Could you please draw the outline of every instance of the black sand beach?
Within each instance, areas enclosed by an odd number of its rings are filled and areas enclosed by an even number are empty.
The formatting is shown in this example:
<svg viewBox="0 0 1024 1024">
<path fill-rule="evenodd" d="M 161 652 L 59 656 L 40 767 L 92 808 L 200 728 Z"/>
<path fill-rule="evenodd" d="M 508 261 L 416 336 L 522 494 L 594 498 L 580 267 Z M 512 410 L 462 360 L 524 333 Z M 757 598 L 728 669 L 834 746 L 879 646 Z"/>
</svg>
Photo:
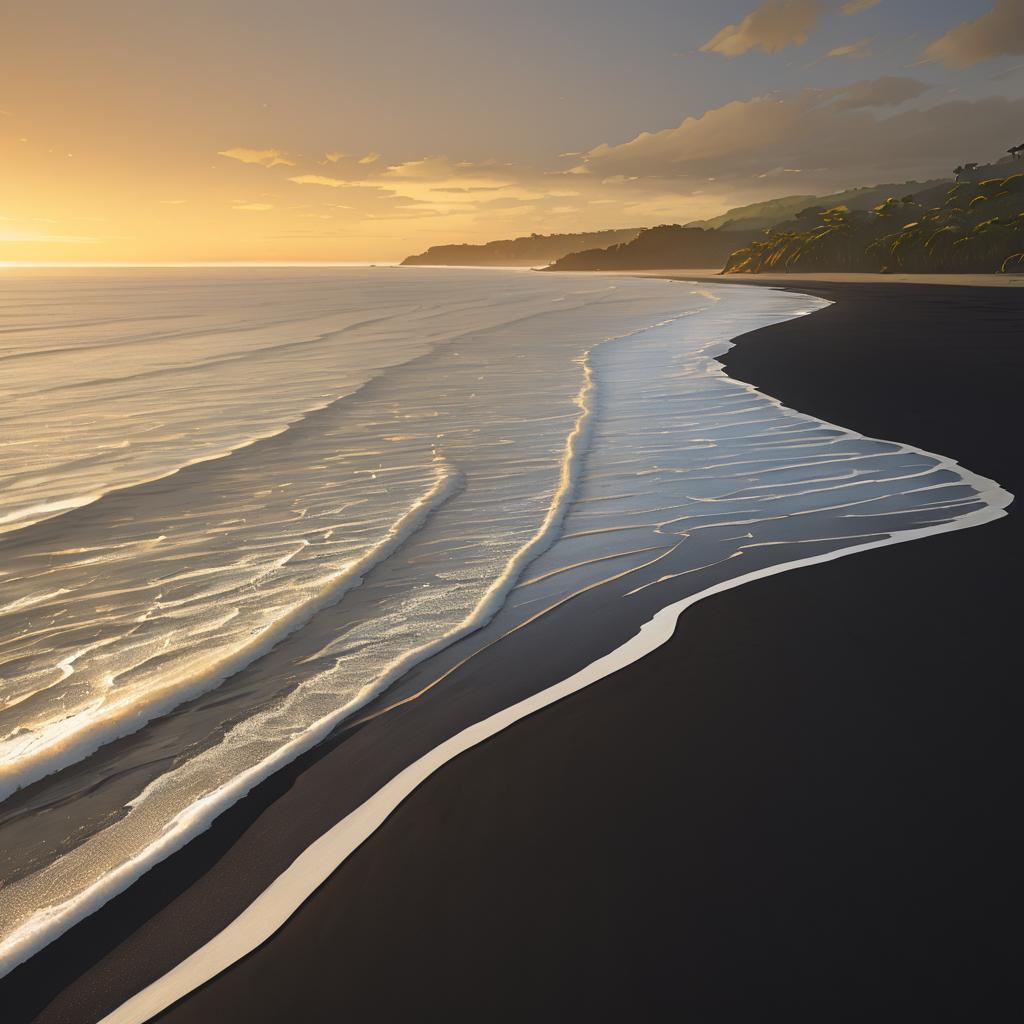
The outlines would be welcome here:
<svg viewBox="0 0 1024 1024">
<path fill-rule="evenodd" d="M 687 612 L 673 641 L 634 665 L 465 753 L 428 780 L 267 945 L 159 1018 L 175 1022 L 303 1020 L 557 1019 L 681 1017 L 694 1020 L 928 1018 L 951 1015 L 990 1019 L 1019 989 L 1021 710 L 1013 605 L 1022 540 L 1015 504 L 1008 517 L 985 527 L 886 548 L 762 580 L 701 602 Z M 220 929 L 304 847 L 399 768 L 529 678 L 544 686 L 576 668 L 586 645 L 629 635 L 602 592 L 591 592 L 478 656 L 424 698 L 343 734 L 265 783 L 202 837 L 0 983 L 4 1020 L 87 1022 L 109 1011 Z M 792 287 L 837 300 L 827 311 L 746 336 L 725 360 L 728 370 L 791 406 L 870 435 L 895 439 L 952 457 L 1020 495 L 1021 296 L 1013 289 L 812 284 Z"/>
</svg>

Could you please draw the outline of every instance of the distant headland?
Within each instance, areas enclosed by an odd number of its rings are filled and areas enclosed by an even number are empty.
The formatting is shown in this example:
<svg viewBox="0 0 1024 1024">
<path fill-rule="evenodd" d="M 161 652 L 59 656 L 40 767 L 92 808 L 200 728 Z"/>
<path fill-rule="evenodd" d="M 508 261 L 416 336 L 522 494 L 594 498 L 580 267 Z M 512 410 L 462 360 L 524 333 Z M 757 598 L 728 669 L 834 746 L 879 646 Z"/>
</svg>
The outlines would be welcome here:
<svg viewBox="0 0 1024 1024">
<path fill-rule="evenodd" d="M 538 234 L 489 242 L 484 244 L 450 244 L 433 246 L 423 253 L 409 256 L 401 262 L 403 266 L 540 266 L 560 259 L 568 254 L 585 249 L 607 247 L 629 242 L 637 236 L 641 227 L 582 233 L 542 235 Z"/>
<path fill-rule="evenodd" d="M 406 259 L 402 265 L 493 266 L 534 266 L 549 271 L 610 271 L 666 269 L 720 269 L 722 274 L 793 273 L 1007 273 L 1024 271 L 1024 146 L 1013 146 L 1002 160 L 991 164 L 967 163 L 957 167 L 950 178 L 866 186 L 824 196 L 794 195 L 743 206 L 706 221 L 579 234 L 537 235 L 476 245 L 443 245 Z"/>
</svg>

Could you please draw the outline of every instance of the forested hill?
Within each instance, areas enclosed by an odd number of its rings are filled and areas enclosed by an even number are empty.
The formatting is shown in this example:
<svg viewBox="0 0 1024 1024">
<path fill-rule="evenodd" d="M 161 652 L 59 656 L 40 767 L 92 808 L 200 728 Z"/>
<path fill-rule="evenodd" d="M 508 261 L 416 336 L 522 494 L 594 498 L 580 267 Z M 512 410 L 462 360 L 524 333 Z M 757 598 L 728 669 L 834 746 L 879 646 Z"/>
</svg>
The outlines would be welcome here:
<svg viewBox="0 0 1024 1024">
<path fill-rule="evenodd" d="M 870 210 L 852 210 L 842 205 L 823 210 L 819 207 L 809 208 L 792 221 L 768 231 L 765 236 L 731 254 L 724 273 L 805 272 L 1003 273 L 1024 271 L 1024 173 L 1006 174 L 1007 166 L 1000 166 L 1001 174 L 979 181 L 959 181 L 937 197 L 932 189 L 922 194 L 888 197 Z"/>
<path fill-rule="evenodd" d="M 690 222 L 685 226 L 732 230 L 746 230 L 772 227 L 795 216 L 809 207 L 829 208 L 844 205 L 851 210 L 869 210 L 891 195 L 926 194 L 936 190 L 943 194 L 950 186 L 952 179 L 944 178 L 922 182 L 910 181 L 854 188 L 823 196 L 809 195 L 794 195 L 777 198 L 731 209 L 719 216 L 708 220 Z"/>
<path fill-rule="evenodd" d="M 720 268 L 734 251 L 749 244 L 762 235 L 761 231 L 706 230 L 695 227 L 683 227 L 676 224 L 658 226 L 642 231 L 632 240 L 602 249 L 592 249 L 566 255 L 546 269 L 552 271 L 665 269 L 672 268 L 705 269 Z"/>
<path fill-rule="evenodd" d="M 571 234 L 537 235 L 476 245 L 438 245 L 403 262 L 407 265 L 488 266 L 531 266 L 553 271 L 618 271 L 672 269 L 724 269 L 724 273 L 837 272 L 986 273 L 1021 271 L 1024 266 L 1024 172 L 1024 146 L 1018 146 L 997 163 L 983 166 L 975 163 L 956 168 L 956 178 L 865 187 L 820 197 L 807 195 L 789 196 L 733 209 L 712 220 L 639 229 Z"/>
<path fill-rule="evenodd" d="M 585 249 L 602 248 L 629 241 L 637 236 L 641 228 L 631 228 L 584 233 L 541 235 L 537 234 L 511 239 L 499 240 L 481 244 L 458 244 L 433 246 L 423 253 L 407 257 L 401 265 L 438 266 L 538 266 L 547 264 L 569 253 Z"/>
</svg>

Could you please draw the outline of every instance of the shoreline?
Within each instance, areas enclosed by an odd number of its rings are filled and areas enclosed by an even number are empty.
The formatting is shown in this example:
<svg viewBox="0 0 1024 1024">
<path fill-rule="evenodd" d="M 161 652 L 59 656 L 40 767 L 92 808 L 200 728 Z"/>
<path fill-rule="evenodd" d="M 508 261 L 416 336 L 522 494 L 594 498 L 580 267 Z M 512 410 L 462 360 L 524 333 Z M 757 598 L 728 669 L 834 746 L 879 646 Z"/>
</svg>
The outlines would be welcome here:
<svg viewBox="0 0 1024 1024">
<path fill-rule="evenodd" d="M 968 473 L 965 477 L 983 493 L 994 493 L 991 505 L 948 524 L 909 531 L 800 560 L 783 563 L 733 578 L 662 608 L 625 643 L 564 680 L 463 730 L 414 762 L 302 852 L 235 920 L 180 964 L 102 1019 L 101 1024 L 142 1024 L 212 980 L 274 937 L 306 900 L 366 841 L 380 828 L 396 808 L 436 772 L 456 758 L 525 719 L 633 665 L 669 641 L 675 633 L 681 616 L 696 603 L 742 586 L 786 572 L 818 565 L 883 547 L 972 528 L 1000 519 L 1014 498 L 993 483 Z"/>
<path fill-rule="evenodd" d="M 287 789 L 291 788 L 296 789 L 300 786 L 305 786 L 308 796 L 310 790 L 314 790 L 320 785 L 314 777 L 323 773 L 321 767 L 325 761 L 330 759 L 333 746 L 336 753 L 348 748 L 350 756 L 359 756 L 351 753 L 351 748 L 358 745 L 358 741 L 361 735 L 365 735 L 366 729 L 357 724 L 354 729 L 354 735 L 350 737 L 357 743 L 345 743 L 338 745 L 333 742 L 322 747 L 313 752 L 316 756 L 309 759 L 309 763 L 297 764 L 294 771 L 289 771 L 290 778 L 286 780 L 275 776 L 267 783 L 276 783 L 262 795 L 262 799 L 268 800 L 266 807 L 270 811 L 277 804 L 271 795 L 271 790 L 279 793 L 282 788 Z M 130 953 L 134 948 L 138 956 L 138 951 L 141 947 L 138 942 L 133 944 L 131 938 L 121 938 L 120 942 L 126 944 L 122 947 L 118 942 L 110 943 L 116 931 L 111 925 L 111 921 L 116 914 L 106 914 L 106 924 L 101 922 L 91 930 L 96 933 L 98 928 L 99 934 L 105 938 L 107 947 L 111 950 L 111 954 L 103 960 L 100 970 L 94 971 L 92 977 L 87 976 L 77 987 L 79 999 L 84 998 L 91 990 L 94 997 L 98 995 L 97 988 L 105 989 L 104 979 L 109 981 L 112 971 L 118 971 L 125 966 L 121 962 L 122 954 Z M 215 847 L 217 842 L 227 842 L 226 851 L 222 853 L 216 863 L 217 868 L 222 868 L 224 862 L 230 860 L 232 856 L 238 857 L 238 847 L 246 845 L 235 841 L 222 833 L 226 831 L 230 832 L 232 827 L 238 828 L 238 821 L 245 817 L 245 813 L 254 816 L 254 823 L 259 821 L 261 816 L 255 805 L 251 805 L 244 814 L 240 811 L 239 815 L 234 815 L 235 820 L 234 827 L 229 823 L 225 823 L 226 828 L 220 830 L 222 834 L 219 839 L 211 838 L 211 842 L 207 844 L 206 856 L 210 854 Z M 737 376 L 741 379 L 746 379 L 741 366 L 739 374 L 732 374 L 734 362 L 742 363 L 744 359 L 742 352 L 746 351 L 748 345 L 752 348 L 751 340 L 757 337 L 772 333 L 785 335 L 786 331 L 801 321 L 787 321 L 789 322 L 772 328 L 766 328 L 751 335 L 745 336 L 737 347 L 732 350 L 723 360 L 732 375 Z M 852 424 L 846 419 L 834 415 L 828 416 L 821 414 L 820 410 L 809 409 L 807 405 L 791 401 L 786 401 L 787 405 L 806 413 L 812 412 L 817 415 L 821 415 L 823 419 L 833 420 L 847 427 L 859 430 L 863 433 L 868 433 L 860 425 Z M 182 875 L 182 863 L 177 863 L 177 867 L 166 861 L 167 871 L 161 871 L 164 865 L 154 870 L 151 875 L 162 873 L 164 882 L 175 879 L 175 870 L 177 870 L 176 882 L 179 886 L 183 883 L 188 886 L 186 878 L 187 871 Z M 932 444 L 931 447 L 945 455 L 952 455 L 972 470 L 977 469 L 984 471 L 977 464 L 977 460 L 966 458 L 962 455 L 949 451 L 948 447 L 943 447 L 937 444 Z M 167 919 L 165 910 L 163 924 L 173 923 L 175 917 L 180 924 L 185 920 L 189 920 L 189 912 L 187 907 L 179 907 L 176 912 L 170 915 L 170 923 Z M 154 925 L 151 921 L 147 921 L 145 925 L 138 931 L 143 932 L 150 931 L 150 946 L 152 946 L 154 926 L 158 932 L 162 926 L 159 922 Z M 55 1006 L 56 1015 L 49 1013 L 45 1015 L 40 1019 L 75 1019 L 71 1016 L 61 1016 L 61 1006 Z M 27 964 L 26 969 L 36 965 L 37 969 L 34 973 L 38 973 L 37 961 L 48 955 L 50 947 Z M 1012 482 L 1007 479 L 1007 474 L 992 473 L 996 478 L 1013 490 Z M 892 436 L 901 442 L 913 440 L 899 433 L 886 434 L 882 433 L 873 436 Z M 63 939 L 58 939 L 54 946 L 63 944 L 65 953 L 70 947 L 70 940 L 77 930 L 68 934 L 69 942 L 65 943 Z M 219 981 L 198 995 L 209 999 L 208 994 L 218 988 Z M 627 672 L 636 675 L 643 676 L 643 671 L 634 663 Z M 207 882 L 207 896 L 214 894 L 222 896 L 221 892 L 215 885 L 211 888 Z M 260 832 L 258 828 L 250 838 L 253 844 L 260 842 Z M 294 804 L 302 802 L 302 795 L 297 793 L 291 801 L 294 810 Z M 200 871 L 199 879 L 206 880 L 210 874 L 209 870 Z M 770 387 L 763 387 L 761 389 L 779 397 L 778 392 Z M 192 1001 L 191 999 L 182 1004 L 181 1011 L 188 1013 L 187 1008 Z M 443 774 L 449 774 L 458 767 L 450 764 Z M 552 712 L 550 711 L 532 721 L 538 721 L 545 720 Z M 191 859 L 195 861 L 197 856 L 201 859 L 202 855 L 201 851 L 195 850 Z M 154 965 L 150 962 L 147 966 L 143 955 L 144 967 L 148 966 L 150 972 L 154 971 Z M 132 929 L 126 929 L 122 919 L 121 928 L 122 933 L 126 931 L 131 935 Z M 417 803 L 418 795 L 410 798 L 409 804 Z M 315 904 L 322 901 L 320 896 L 316 896 L 311 902 Z M 674 647 L 678 645 L 678 637 L 667 646 Z M 84 1005 L 80 1002 L 75 1003 L 73 999 L 71 1004 L 80 1008 Z M 108 908 L 103 908 L 95 917 L 103 915 Z M 264 826 L 262 839 L 266 841 L 266 824 Z M 91 918 L 78 928 L 86 927 L 93 919 Z M 536 657 L 536 646 L 528 643 L 528 647 L 534 647 L 534 660 Z M 64 1000 L 64 1010 L 66 1011 L 70 1008 L 66 1000 Z M 743 281 L 738 283 L 763 283 L 759 281 Z M 187 888 L 181 895 L 187 896 L 191 889 Z M 568 707 L 575 703 L 571 701 L 560 707 Z M 628 737 L 621 737 L 621 742 L 628 743 Z M 230 978 L 236 972 L 230 972 L 224 979 Z M 107 988 L 104 994 L 109 998 L 110 992 Z M 346 865 L 339 874 L 344 874 L 347 869 Z M 191 870 L 195 871 L 198 865 L 194 863 Z M 192 844 L 182 853 L 187 853 L 191 848 Z M 218 830 L 216 823 L 211 833 Z M 307 769 L 309 769 L 307 778 L 303 777 Z M 685 275 L 687 280 L 694 279 L 689 275 Z M 372 727 L 372 723 L 363 723 L 368 727 Z M 165 933 L 162 937 L 166 940 L 169 936 Z M 796 288 L 797 281 L 790 282 Z M 103 933 L 103 927 L 107 927 L 107 933 Z M 273 947 L 275 943 L 271 943 L 267 950 Z M 729 283 L 719 278 L 720 283 Z M 492 744 L 488 744 L 486 749 L 491 749 Z M 144 885 L 149 876 L 139 885 Z M 57 958 L 60 959 L 60 951 L 57 951 Z M 856 559 L 852 562 L 860 562 L 862 559 Z M 273 813 L 266 816 L 273 819 Z M 201 1017 L 195 1017 L 191 1019 L 205 1019 Z M 306 827 L 310 828 L 311 824 L 307 822 Z M 513 729 L 509 735 L 518 731 Z M 411 715 L 410 718 L 415 719 L 416 715 Z M 910 545 L 910 547 L 918 547 L 918 545 Z M 376 838 L 370 844 L 376 843 Z M 557 637 L 557 630 L 553 636 Z M 245 862 L 244 855 L 241 862 Z M 937 543 L 931 540 L 930 544 Z M 53 955 L 48 959 L 53 960 Z M 753 383 L 761 383 L 759 380 Z M 223 875 L 223 869 L 219 873 Z M 198 884 L 193 888 L 199 888 Z M 124 912 L 124 906 L 120 910 Z M 819 313 L 815 316 L 824 315 Z M 201 842 L 201 839 L 194 842 Z M 917 439 L 912 439 L 917 443 Z M 350 785 L 352 780 L 348 780 Z M 241 808 L 241 804 L 236 806 Z M 240 837 L 243 832 L 239 832 Z M 146 945 L 143 941 L 142 946 Z M 745 591 L 746 587 L 741 589 Z"/>
<path fill-rule="evenodd" d="M 443 661 L 465 635 L 484 636 L 493 613 L 505 603 L 505 598 L 527 563 L 546 549 L 561 530 L 559 524 L 566 511 L 566 500 L 580 471 L 582 450 L 579 437 L 589 434 L 592 379 L 588 353 L 579 361 L 583 372 L 581 389 L 572 402 L 577 416 L 561 461 L 560 485 L 535 535 L 515 553 L 484 594 L 470 617 L 444 635 L 420 647 L 406 650 L 358 701 L 322 717 L 267 758 L 181 813 L 150 845 L 68 901 L 48 906 L 0 943 L 0 977 L 50 943 L 56 937 L 125 890 L 154 865 L 185 846 L 192 838 L 208 829 L 212 820 L 243 796 L 250 789 L 328 736 L 344 721 L 361 717 L 363 708 L 390 704 L 418 662 L 430 662 L 425 670 L 428 680 L 444 674 Z M 390 531 L 336 582 L 345 589 L 362 578 L 367 564 L 372 565 L 412 533 L 435 504 L 459 487 L 460 475 L 446 474 L 391 527 Z M 611 343 L 672 324 L 677 316 L 659 323 L 605 339 Z M 661 296 L 682 295 L 675 287 L 657 281 Z M 287 629 L 306 621 L 305 604 L 297 621 L 293 616 L 282 626 Z M 734 331 L 731 325 L 718 334 L 717 343 L 725 343 Z M 331 605 L 335 595 L 322 590 L 315 603 L 322 609 L 323 594 Z"/>
<path fill-rule="evenodd" d="M 698 281 L 712 280 L 722 284 L 751 284 L 783 288 L 792 291 L 831 285 L 924 285 L 963 288 L 1013 288 L 1024 287 L 1024 274 L 895 274 L 839 273 L 759 274 L 723 274 L 720 269 L 703 269 L 691 270 L 672 268 L 663 269 L 580 272 L 595 275 L 635 276 Z"/>
</svg>

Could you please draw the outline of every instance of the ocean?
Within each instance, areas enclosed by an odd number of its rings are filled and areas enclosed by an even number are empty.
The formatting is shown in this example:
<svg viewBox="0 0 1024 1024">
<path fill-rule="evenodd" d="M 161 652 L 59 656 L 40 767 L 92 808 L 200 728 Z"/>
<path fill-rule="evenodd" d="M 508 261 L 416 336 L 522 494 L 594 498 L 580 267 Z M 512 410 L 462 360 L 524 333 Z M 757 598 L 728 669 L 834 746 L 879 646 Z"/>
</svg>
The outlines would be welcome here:
<svg viewBox="0 0 1024 1024">
<path fill-rule="evenodd" d="M 629 579 L 634 593 L 662 587 L 666 606 L 728 580 L 832 554 L 986 521 L 1001 514 L 1010 496 L 944 457 L 812 419 L 726 376 L 716 359 L 739 334 L 821 309 L 820 299 L 763 288 L 515 271 L 377 267 L 10 271 L 0 281 L 0 975 L 129 885 L 143 871 L 185 843 L 256 784 L 384 694 L 411 668 L 454 647 L 473 649 L 609 580 Z"/>
</svg>

